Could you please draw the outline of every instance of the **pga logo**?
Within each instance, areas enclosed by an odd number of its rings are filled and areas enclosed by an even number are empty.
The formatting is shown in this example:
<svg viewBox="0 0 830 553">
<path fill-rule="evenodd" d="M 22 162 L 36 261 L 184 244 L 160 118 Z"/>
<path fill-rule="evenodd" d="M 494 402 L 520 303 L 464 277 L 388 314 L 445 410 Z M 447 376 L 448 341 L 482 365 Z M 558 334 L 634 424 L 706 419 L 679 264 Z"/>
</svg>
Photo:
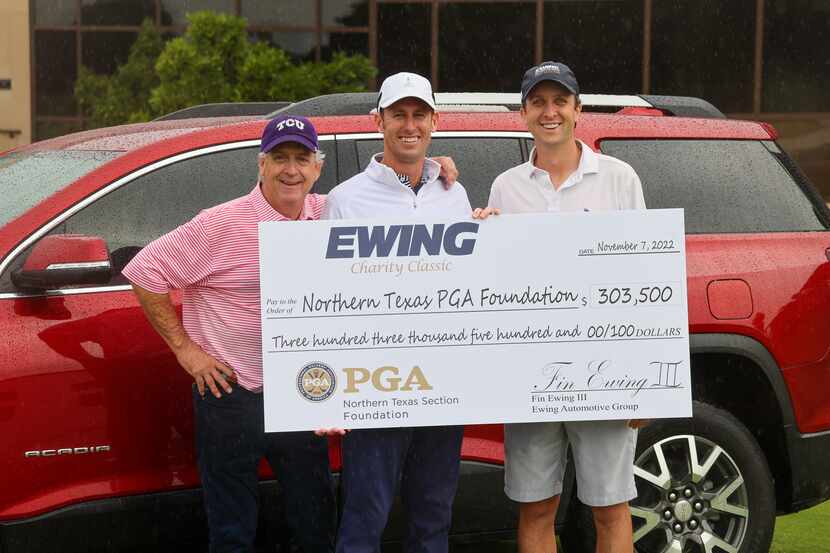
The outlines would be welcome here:
<svg viewBox="0 0 830 553">
<path fill-rule="evenodd" d="M 312 362 L 303 366 L 298 373 L 296 382 L 298 393 L 307 400 L 316 403 L 324 401 L 334 394 L 336 387 L 336 377 L 332 368 L 324 363 L 318 362 Z"/>
<path fill-rule="evenodd" d="M 276 126 L 278 130 L 281 131 L 286 127 L 291 128 L 295 128 L 300 130 L 304 130 L 305 124 L 301 121 L 293 118 L 289 118 L 279 122 Z"/>
<path fill-rule="evenodd" d="M 388 392 L 422 390 L 432 390 L 433 386 L 428 382 L 421 368 L 415 365 L 408 373 L 402 373 L 398 367 L 390 366 L 384 366 L 371 371 L 366 368 L 343 368 L 346 378 L 346 384 L 343 393 L 358 393 L 360 385 L 367 384 L 375 390 L 381 392 Z"/>
</svg>

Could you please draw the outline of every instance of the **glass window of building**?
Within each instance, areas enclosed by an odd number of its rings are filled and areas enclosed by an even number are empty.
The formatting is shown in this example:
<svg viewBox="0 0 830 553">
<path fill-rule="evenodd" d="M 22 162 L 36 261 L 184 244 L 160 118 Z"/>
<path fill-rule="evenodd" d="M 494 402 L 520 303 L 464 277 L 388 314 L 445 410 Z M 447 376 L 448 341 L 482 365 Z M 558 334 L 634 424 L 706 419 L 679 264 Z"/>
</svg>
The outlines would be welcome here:
<svg viewBox="0 0 830 553">
<path fill-rule="evenodd" d="M 192 12 L 206 10 L 214 11 L 220 13 L 234 13 L 234 4 L 233 0 L 160 0 L 161 10 L 161 25 L 166 26 L 183 26 L 187 24 L 186 14 Z"/>
<path fill-rule="evenodd" d="M 316 42 L 314 33 L 308 32 L 275 31 L 271 32 L 267 31 L 257 31 L 250 33 L 251 40 L 265 42 L 270 45 L 284 50 L 291 58 L 293 62 L 313 61 L 315 57 Z"/>
<path fill-rule="evenodd" d="M 290 1 L 268 2 L 260 0 L 241 0 L 241 15 L 247 19 L 250 26 L 276 25 L 290 27 L 315 27 L 316 2 L 306 0 L 302 1 Z"/>
<path fill-rule="evenodd" d="M 338 27 L 342 26 L 353 27 L 367 27 L 369 22 L 369 8 L 367 0 L 322 0 L 321 11 L 321 18 L 323 27 Z"/>
<path fill-rule="evenodd" d="M 651 93 L 656 94 L 695 96 L 706 99 L 725 112 L 752 112 L 755 20 L 755 0 L 734 0 L 727 2 L 716 0 L 680 0 L 672 2 L 654 1 L 653 8 L 651 63 Z"/>
<path fill-rule="evenodd" d="M 830 112 L 830 95 L 827 91 L 830 86 L 830 0 L 794 0 L 787 2 L 767 0 L 765 4 L 762 111 L 775 112 Z"/>
<path fill-rule="evenodd" d="M 76 0 L 36 0 L 33 2 L 34 18 L 35 24 L 39 26 L 70 26 L 76 24 L 76 8 L 77 4 Z"/>
<path fill-rule="evenodd" d="M 140 25 L 145 18 L 155 21 L 155 0 L 82 0 L 81 7 L 81 25 Z"/>
<path fill-rule="evenodd" d="M 330 61 L 334 53 L 341 52 L 349 55 L 360 54 L 368 57 L 368 33 L 348 33 L 324 32 L 321 37 L 321 57 L 322 61 Z"/>
<path fill-rule="evenodd" d="M 36 106 L 37 115 L 76 115 L 76 106 L 74 98 L 74 83 L 77 77 L 76 54 L 76 34 L 71 31 L 36 31 L 34 41 Z"/>
<path fill-rule="evenodd" d="M 561 61 L 573 69 L 583 92 L 624 94 L 639 93 L 642 88 L 643 10 L 643 0 L 619 0 L 577 1 L 547 0 L 544 5 L 543 60 Z"/>
<path fill-rule="evenodd" d="M 386 76 L 402 71 L 409 71 L 429 76 L 431 65 L 430 49 L 431 39 L 431 6 L 423 4 L 378 4 L 378 54 L 379 84 Z"/>
<path fill-rule="evenodd" d="M 129 56 L 130 49 L 139 34 L 132 32 L 110 32 L 96 31 L 96 32 L 82 32 L 81 44 L 82 56 L 81 61 L 84 66 L 99 74 L 113 74 L 118 66 L 126 63 Z"/>
<path fill-rule="evenodd" d="M 536 8 L 535 2 L 511 2 L 492 4 L 441 4 L 439 15 L 439 77 L 438 90 L 449 91 L 505 92 L 518 90 L 524 70 L 532 65 L 534 60 Z"/>
</svg>

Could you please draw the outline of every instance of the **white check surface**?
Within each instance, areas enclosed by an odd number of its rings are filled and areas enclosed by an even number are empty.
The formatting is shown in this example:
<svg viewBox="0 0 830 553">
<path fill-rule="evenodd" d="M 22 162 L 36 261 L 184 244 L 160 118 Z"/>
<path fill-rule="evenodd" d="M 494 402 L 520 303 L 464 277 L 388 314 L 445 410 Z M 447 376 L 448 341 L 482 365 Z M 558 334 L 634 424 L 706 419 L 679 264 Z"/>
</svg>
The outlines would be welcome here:
<svg viewBox="0 0 830 553">
<path fill-rule="evenodd" d="M 684 226 L 682 210 L 634 211 L 494 216 L 445 241 L 436 255 L 406 247 L 412 235 L 435 238 L 436 224 L 443 224 L 446 234 L 454 221 L 420 220 L 380 220 L 260 223 L 260 236 L 263 358 L 266 431 L 296 431 L 327 427 L 355 428 L 571 420 L 691 417 Z M 359 257 L 360 242 L 373 235 L 387 245 L 388 256 Z M 460 254 L 471 248 L 470 255 L 447 255 L 446 247 Z"/>
</svg>

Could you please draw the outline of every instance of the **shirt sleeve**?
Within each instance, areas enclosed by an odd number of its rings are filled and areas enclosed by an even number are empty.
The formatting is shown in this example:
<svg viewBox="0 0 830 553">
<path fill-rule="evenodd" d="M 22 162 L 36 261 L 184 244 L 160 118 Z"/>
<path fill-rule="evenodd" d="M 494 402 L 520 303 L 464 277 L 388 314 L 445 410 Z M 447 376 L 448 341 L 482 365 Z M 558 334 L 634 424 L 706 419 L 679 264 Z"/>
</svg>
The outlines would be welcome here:
<svg viewBox="0 0 830 553">
<path fill-rule="evenodd" d="M 501 209 L 502 207 L 501 189 L 498 185 L 498 177 L 492 183 L 489 197 L 488 202 L 488 207 Z"/>
<path fill-rule="evenodd" d="M 641 210 L 646 209 L 646 206 L 641 182 L 637 174 L 632 170 L 631 192 L 629 196 L 630 204 L 627 209 Z"/>
<path fill-rule="evenodd" d="M 618 181 L 617 193 L 619 209 L 624 210 L 639 210 L 646 209 L 641 181 L 634 169 L 630 165 L 625 164 L 626 169 L 620 176 Z"/>
<path fill-rule="evenodd" d="M 470 217 L 472 214 L 473 208 L 469 200 L 469 197 L 464 187 L 459 183 L 457 181 L 453 187 L 454 188 L 458 187 L 460 189 L 459 200 L 461 205 L 461 209 L 466 210 Z"/>
<path fill-rule="evenodd" d="M 212 257 L 209 236 L 205 225 L 207 216 L 204 212 L 190 221 L 157 239 L 146 246 L 127 264 L 122 273 L 130 282 L 154 293 L 164 294 L 173 289 L 184 289 L 197 283 L 209 276 L 212 271 Z"/>
<path fill-rule="evenodd" d="M 322 220 L 343 219 L 344 217 L 335 193 L 329 192 L 325 198 L 325 203 L 320 218 Z"/>
</svg>

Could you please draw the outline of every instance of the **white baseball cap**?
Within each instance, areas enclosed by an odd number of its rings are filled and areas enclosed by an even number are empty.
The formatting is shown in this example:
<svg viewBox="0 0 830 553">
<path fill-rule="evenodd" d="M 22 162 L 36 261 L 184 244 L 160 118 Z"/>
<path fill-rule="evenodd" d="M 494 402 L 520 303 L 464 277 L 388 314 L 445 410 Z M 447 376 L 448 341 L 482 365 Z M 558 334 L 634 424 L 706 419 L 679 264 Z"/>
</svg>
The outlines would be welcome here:
<svg viewBox="0 0 830 553">
<path fill-rule="evenodd" d="M 387 77 L 383 82 L 380 88 L 378 99 L 378 109 L 384 109 L 402 99 L 410 97 L 419 99 L 429 105 L 431 109 L 435 110 L 435 104 L 434 97 L 430 81 L 424 77 L 414 73 L 404 72 L 400 72 Z"/>
</svg>

